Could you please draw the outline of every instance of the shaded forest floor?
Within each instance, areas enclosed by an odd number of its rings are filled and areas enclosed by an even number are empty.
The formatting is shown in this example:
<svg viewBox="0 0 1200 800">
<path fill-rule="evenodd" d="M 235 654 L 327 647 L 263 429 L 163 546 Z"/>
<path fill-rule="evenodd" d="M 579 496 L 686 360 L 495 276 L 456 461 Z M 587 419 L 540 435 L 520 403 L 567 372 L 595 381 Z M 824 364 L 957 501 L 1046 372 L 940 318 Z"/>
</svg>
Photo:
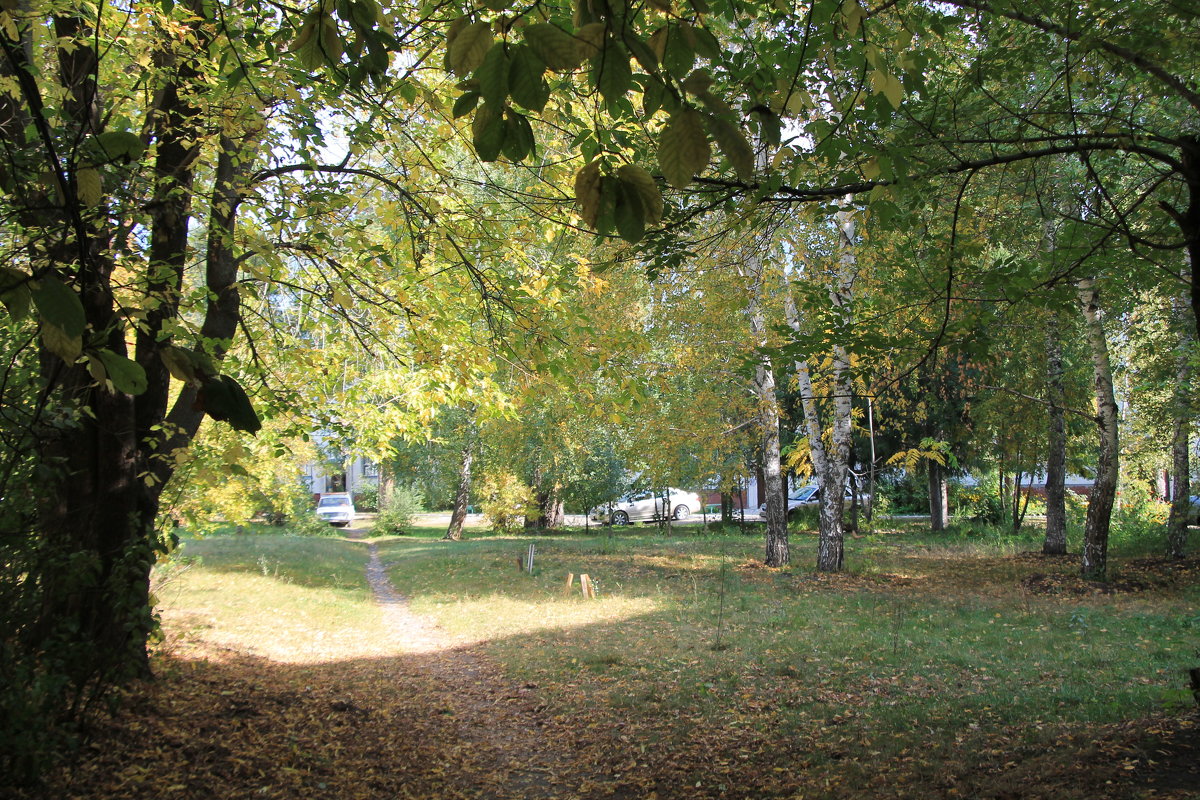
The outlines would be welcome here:
<svg viewBox="0 0 1200 800">
<path fill-rule="evenodd" d="M 100 721 L 79 756 L 49 777 L 46 786 L 14 795 L 27 798 L 794 798 L 1192 798 L 1200 796 L 1200 715 L 1183 703 L 1109 723 L 1051 720 L 1036 725 L 949 720 L 955 731 L 936 730 L 936 717 L 907 702 L 928 689 L 910 678 L 903 687 L 872 683 L 871 694 L 888 696 L 892 716 L 871 718 L 858 686 L 842 685 L 816 730 L 772 716 L 774 703 L 798 703 L 779 686 L 803 683 L 800 673 L 851 670 L 847 665 L 820 659 L 772 670 L 724 702 L 738 711 L 716 724 L 698 696 L 695 708 L 668 706 L 644 693 L 646 684 L 670 692 L 666 675 L 624 679 L 610 670 L 633 665 L 635 655 L 588 657 L 576 672 L 562 673 L 513 662 L 513 650 L 578 647 L 580 637 L 601 637 L 607 629 L 577 631 L 564 640 L 516 642 L 498 650 L 466 631 L 434 624 L 437 614 L 418 614 L 385 583 L 388 575 L 406 592 L 404 569 L 431 543 L 401 543 L 409 549 L 388 549 L 386 542 L 347 561 L 346 568 L 365 568 L 375 600 L 364 616 L 319 626 L 285 614 L 286 597 L 255 610 L 273 641 L 254 631 L 254 647 L 221 635 L 235 624 L 195 601 L 166 615 L 167 640 L 156 656 L 158 680 L 134 690 L 117 716 Z M 843 601 L 875 592 L 952 592 L 962 584 L 986 594 L 1007 583 L 1027 603 L 1104 596 L 1111 592 L 1191 591 L 1199 581 L 1200 562 L 1131 561 L 1121 572 L 1124 588 L 1082 583 L 1061 560 L 1013 553 L 977 562 L 978 571 L 948 570 L 931 586 L 914 567 L 831 576 L 763 570 L 750 559 L 732 569 L 740 587 L 783 581 L 800 598 L 835 595 Z M 914 729 L 895 747 L 882 746 L 868 730 L 890 724 Z M 642 572 L 661 568 L 665 557 L 658 551 L 637 556 Z M 579 551 L 563 557 L 570 562 L 583 556 L 633 560 L 629 553 Z M 257 570 L 265 580 L 274 577 L 260 555 Z M 1084 604 L 1071 613 L 1084 616 L 1096 610 Z M 607 681 L 609 694 L 597 694 L 594 684 Z M 509 553 L 517 544 L 505 543 L 493 552 Z"/>
</svg>

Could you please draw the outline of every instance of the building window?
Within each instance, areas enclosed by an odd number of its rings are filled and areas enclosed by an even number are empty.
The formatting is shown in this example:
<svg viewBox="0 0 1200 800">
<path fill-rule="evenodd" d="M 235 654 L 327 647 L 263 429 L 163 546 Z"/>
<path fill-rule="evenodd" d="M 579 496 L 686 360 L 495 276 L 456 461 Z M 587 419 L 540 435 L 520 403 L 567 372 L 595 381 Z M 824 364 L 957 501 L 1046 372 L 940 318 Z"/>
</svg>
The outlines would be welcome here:
<svg viewBox="0 0 1200 800">
<path fill-rule="evenodd" d="M 376 462 L 364 458 L 362 466 L 362 473 L 364 477 L 373 478 L 378 478 L 379 474 L 379 466 Z"/>
</svg>

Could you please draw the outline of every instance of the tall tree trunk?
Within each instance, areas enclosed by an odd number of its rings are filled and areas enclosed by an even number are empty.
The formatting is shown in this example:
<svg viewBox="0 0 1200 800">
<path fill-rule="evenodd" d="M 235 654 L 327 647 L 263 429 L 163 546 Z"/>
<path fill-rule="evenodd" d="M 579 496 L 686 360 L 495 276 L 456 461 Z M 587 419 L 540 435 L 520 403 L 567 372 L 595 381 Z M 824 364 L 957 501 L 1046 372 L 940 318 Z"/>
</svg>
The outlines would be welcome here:
<svg viewBox="0 0 1200 800">
<path fill-rule="evenodd" d="M 1183 558 L 1186 554 L 1189 518 L 1192 513 L 1190 498 L 1190 442 L 1192 426 L 1191 382 L 1191 360 L 1195 347 L 1194 324 L 1190 318 L 1191 312 L 1184 297 L 1176 297 L 1173 302 L 1173 322 L 1178 338 L 1176 349 L 1176 379 L 1174 387 L 1173 406 L 1172 468 L 1174 473 L 1170 496 L 1171 502 L 1166 548 L 1168 557 Z"/>
<path fill-rule="evenodd" d="M 469 501 L 472 478 L 472 466 L 474 458 L 474 440 L 468 435 L 467 443 L 463 446 L 460 456 L 460 465 L 457 486 L 452 513 L 448 528 L 444 538 L 456 541 L 461 540 L 463 535 L 463 529 Z"/>
<path fill-rule="evenodd" d="M 173 49 L 167 42 L 154 58 L 166 57 L 152 118 L 155 147 L 155 198 L 151 211 L 149 267 L 143 285 L 131 280 L 150 300 L 133 336 L 136 348 L 132 356 L 145 374 L 145 389 L 136 397 L 96 380 L 89 370 L 101 363 L 89 356 L 86 363 L 43 352 L 41 361 L 47 396 L 55 394 L 69 424 L 56 424 L 41 437 L 39 457 L 50 473 L 39 521 L 44 549 L 36 580 L 44 598 L 40 621 L 31 628 L 35 641 L 73 641 L 87 652 L 73 677 L 78 683 L 149 673 L 145 644 L 154 625 L 149 600 L 149 575 L 157 539 L 154 527 L 163 485 L 174 469 L 172 442 L 191 438 L 196 429 L 163 426 L 169 394 L 169 376 L 159 354 L 171 343 L 169 321 L 177 314 L 180 275 L 186 259 L 196 144 L 201 138 L 191 88 L 197 81 L 196 61 L 212 39 L 205 20 L 193 20 L 193 41 L 179 60 L 161 55 Z M 80 165 L 49 151 L 43 154 L 63 189 L 58 213 L 44 214 L 40 225 L 60 224 L 72 234 L 50 249 L 42 280 L 55 279 L 76 290 L 89 328 L 103 340 L 88 342 L 124 359 L 129 352 L 123 316 L 114 295 L 112 245 L 117 224 L 104 204 L 80 200 Z M 89 20 L 64 14 L 54 17 L 63 114 L 77 144 L 103 132 L 103 99 L 97 90 L 98 61 Z M 33 110 L 43 106 L 36 83 L 21 81 L 24 102 Z M 221 221 L 214 218 L 209 240 L 221 237 Z M 5 46 L 7 59 L 20 56 Z M 231 225 L 236 203 L 227 214 Z"/>
<path fill-rule="evenodd" d="M 1067 553 L 1065 496 L 1066 452 L 1065 394 L 1063 383 L 1064 367 L 1063 363 L 1061 337 L 1056 319 L 1052 313 L 1047 325 L 1046 334 L 1048 424 L 1048 448 L 1045 490 L 1046 498 L 1046 530 L 1042 553 L 1050 555 L 1062 555 Z"/>
<path fill-rule="evenodd" d="M 948 486 L 944 468 L 935 461 L 929 461 L 927 472 L 931 530 L 937 532 L 944 531 L 949 521 L 948 502 Z"/>
<path fill-rule="evenodd" d="M 1102 580 L 1107 577 L 1107 550 L 1112 511 L 1117 490 L 1119 459 L 1118 419 L 1109 354 L 1103 326 L 1099 295 L 1093 278 L 1078 281 L 1077 288 L 1084 317 L 1086 337 L 1092 359 L 1094 378 L 1093 385 L 1099 440 L 1095 482 L 1089 500 L 1085 529 L 1081 573 L 1087 579 Z"/>
<path fill-rule="evenodd" d="M 831 410 L 830 441 L 827 449 L 823 438 L 824 427 L 808 361 L 800 361 L 795 366 L 813 467 L 820 487 L 819 516 L 820 520 L 817 565 L 818 571 L 840 571 L 844 565 L 844 493 L 852 435 L 851 418 L 853 389 L 849 355 L 844 346 L 834 344 L 829 385 L 832 396 L 828 404 Z M 830 304 L 840 314 L 848 317 L 857 264 L 854 250 L 856 233 L 853 211 L 846 208 L 836 214 L 839 233 L 838 268 L 829 289 Z M 785 311 L 789 325 L 798 332 L 801 326 L 798 312 L 789 294 L 785 299 Z"/>
<path fill-rule="evenodd" d="M 786 495 L 782 484 L 779 405 L 776 395 L 776 383 L 772 358 L 764 353 L 760 357 L 755 369 L 754 385 L 761 449 L 763 483 L 762 490 L 765 496 L 766 520 L 765 565 L 775 567 L 788 565 L 790 558 L 786 511 Z M 759 249 L 746 257 L 743 274 L 749 281 L 748 313 L 753 340 L 760 348 L 767 344 L 766 303 L 768 292 L 765 277 L 765 260 Z"/>
</svg>

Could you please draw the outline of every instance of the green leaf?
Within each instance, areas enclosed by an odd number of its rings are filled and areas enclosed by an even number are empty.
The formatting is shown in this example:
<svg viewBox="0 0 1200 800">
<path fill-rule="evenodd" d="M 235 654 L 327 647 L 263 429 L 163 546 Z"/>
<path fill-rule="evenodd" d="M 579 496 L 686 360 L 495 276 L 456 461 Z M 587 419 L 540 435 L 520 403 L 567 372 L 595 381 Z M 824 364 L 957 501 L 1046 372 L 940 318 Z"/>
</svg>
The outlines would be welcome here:
<svg viewBox="0 0 1200 800">
<path fill-rule="evenodd" d="M 146 374 L 142 366 L 128 358 L 106 350 L 100 350 L 95 354 L 102 363 L 113 386 L 117 391 L 132 395 L 139 395 L 146 391 L 148 386 Z"/>
<path fill-rule="evenodd" d="M 764 143 L 773 146 L 777 146 L 781 143 L 782 123 L 780 117 L 771 111 L 759 108 L 752 112 L 759 118 L 759 134 Z"/>
<path fill-rule="evenodd" d="M 632 74 L 628 54 L 616 43 L 610 42 L 593 61 L 596 86 L 604 99 L 610 103 L 624 96 L 629 91 L 632 81 Z"/>
<path fill-rule="evenodd" d="M 159 356 L 172 376 L 181 381 L 194 385 L 200 381 L 192 354 L 186 350 L 172 346 L 167 346 L 160 349 Z"/>
<path fill-rule="evenodd" d="M 22 320 L 28 316 L 32 299 L 29 284 L 30 276 L 18 270 L 4 266 L 0 266 L 0 300 L 14 320 Z"/>
<path fill-rule="evenodd" d="M 595 229 L 601 205 L 601 175 L 599 162 L 592 161 L 579 170 L 574 180 L 575 199 L 580 211 L 581 219 L 587 227 Z"/>
<path fill-rule="evenodd" d="M 479 90 L 485 102 L 495 107 L 503 107 L 509 92 L 509 63 L 503 42 L 497 42 L 488 50 L 483 62 L 475 72 L 474 76 L 479 83 Z"/>
<path fill-rule="evenodd" d="M 696 174 L 706 166 L 711 156 L 711 150 L 700 113 L 689 107 L 684 107 L 674 114 L 660 135 L 658 153 L 659 165 L 668 183 L 677 188 L 683 188 L 690 184 Z"/>
<path fill-rule="evenodd" d="M 30 287 L 32 298 L 42 320 L 58 327 L 68 336 L 74 338 L 82 336 L 86 326 L 86 319 L 84 309 L 77 293 L 53 275 L 46 275 Z"/>
<path fill-rule="evenodd" d="M 650 173 L 639 165 L 633 164 L 625 164 L 617 169 L 617 176 L 627 190 L 635 192 L 645 213 L 645 223 L 653 225 L 661 221 L 664 208 L 663 198 L 659 189 Z"/>
<path fill-rule="evenodd" d="M 695 53 L 684 34 L 682 24 L 671 23 L 666 36 L 665 49 L 662 61 L 664 66 L 671 75 L 678 79 L 682 79 L 691 72 L 695 61 Z"/>
<path fill-rule="evenodd" d="M 455 119 L 465 116 L 473 111 L 481 98 L 480 92 L 476 91 L 469 91 L 458 97 L 453 106 L 452 114 Z"/>
<path fill-rule="evenodd" d="M 472 124 L 472 137 L 477 156 L 485 162 L 491 162 L 497 160 L 502 150 L 506 131 L 504 120 L 501 114 L 485 103 L 477 109 Z"/>
<path fill-rule="evenodd" d="M 721 47 L 717 39 L 707 28 L 700 26 L 688 26 L 684 34 L 689 36 L 689 43 L 698 55 L 711 61 L 719 60 L 721 53 Z"/>
<path fill-rule="evenodd" d="M 215 420 L 228 422 L 233 428 L 254 434 L 261 429 L 261 422 L 244 390 L 236 380 L 226 374 L 205 381 L 199 390 L 196 403 L 199 409 Z"/>
<path fill-rule="evenodd" d="M 640 38 L 631 34 L 626 34 L 624 41 L 629 48 L 633 56 L 646 72 L 653 75 L 658 69 L 659 65 L 658 59 L 656 55 L 649 45 Z"/>
<path fill-rule="evenodd" d="M 645 87 L 643 91 L 643 111 L 647 117 L 651 116 L 663 107 L 664 94 L 666 91 L 666 85 L 657 77 L 652 75 L 647 78 Z"/>
<path fill-rule="evenodd" d="M 738 127 L 722 117 L 713 115 L 709 117 L 709 124 L 711 132 L 719 147 L 733 167 L 739 179 L 748 183 L 754 176 L 754 154 L 752 146 Z"/>
<path fill-rule="evenodd" d="M 620 185 L 620 191 L 616 199 L 614 211 L 614 220 L 617 231 L 623 240 L 635 245 L 643 238 L 645 231 L 645 219 L 646 215 L 638 189 L 622 181 Z"/>
<path fill-rule="evenodd" d="M 535 141 L 533 131 L 528 119 L 519 113 L 510 108 L 506 112 L 503 151 L 505 156 L 515 163 L 523 160 L 534 151 Z"/>
<path fill-rule="evenodd" d="M 489 24 L 481 20 L 467 25 L 457 32 L 448 47 L 448 60 L 451 70 L 456 74 L 462 76 L 468 75 L 481 65 L 493 42 L 493 38 Z"/>
<path fill-rule="evenodd" d="M 96 143 L 108 162 L 119 159 L 130 160 L 135 160 L 141 157 L 145 147 L 140 137 L 129 131 L 110 131 L 99 134 L 95 139 Z"/>
<path fill-rule="evenodd" d="M 526 43 L 550 70 L 557 72 L 573 70 L 582 63 L 584 57 L 580 41 L 570 34 L 550 23 L 538 23 L 522 29 Z"/>
<path fill-rule="evenodd" d="M 46 348 L 61 358 L 69 364 L 73 364 L 82 353 L 82 336 L 71 336 L 60 326 L 50 322 L 43 321 L 41 325 L 41 337 Z"/>
<path fill-rule="evenodd" d="M 615 219 L 614 220 L 616 202 L 622 191 L 620 182 L 612 176 L 602 175 L 599 181 L 599 203 L 596 226 L 597 232 L 601 235 L 608 235 L 614 227 Z"/>
<path fill-rule="evenodd" d="M 76 171 L 76 186 L 78 199 L 86 206 L 95 206 L 99 204 L 103 196 L 102 178 L 98 170 L 91 168 L 81 168 Z"/>
<path fill-rule="evenodd" d="M 513 101 L 530 111 L 541 112 L 548 101 L 550 94 L 549 87 L 543 76 L 546 67 L 529 47 L 521 43 L 512 47 L 509 54 L 509 74 L 508 78 L 509 92 Z"/>
</svg>

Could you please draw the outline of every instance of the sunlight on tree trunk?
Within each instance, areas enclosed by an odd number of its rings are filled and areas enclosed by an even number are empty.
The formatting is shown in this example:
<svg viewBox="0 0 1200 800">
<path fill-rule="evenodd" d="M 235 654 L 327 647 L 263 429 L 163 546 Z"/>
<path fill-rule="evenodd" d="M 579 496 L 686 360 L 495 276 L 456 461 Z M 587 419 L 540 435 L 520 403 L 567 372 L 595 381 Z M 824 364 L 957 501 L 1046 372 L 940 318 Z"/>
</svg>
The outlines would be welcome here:
<svg viewBox="0 0 1200 800">
<path fill-rule="evenodd" d="M 469 437 L 461 452 L 458 480 L 453 509 L 449 525 L 444 538 L 457 541 L 462 539 L 464 525 L 470 494 L 472 474 L 472 465 L 474 458 L 474 441 Z"/>
</svg>

